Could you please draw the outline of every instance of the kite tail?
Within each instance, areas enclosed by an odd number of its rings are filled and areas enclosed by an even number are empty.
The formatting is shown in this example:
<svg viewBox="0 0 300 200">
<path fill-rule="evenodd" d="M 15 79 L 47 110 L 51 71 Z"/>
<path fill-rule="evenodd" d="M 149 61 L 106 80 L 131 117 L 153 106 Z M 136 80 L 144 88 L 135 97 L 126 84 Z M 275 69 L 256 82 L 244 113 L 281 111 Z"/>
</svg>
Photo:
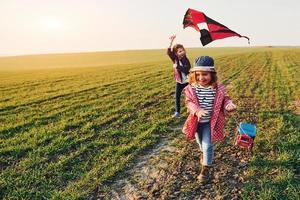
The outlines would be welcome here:
<svg viewBox="0 0 300 200">
<path fill-rule="evenodd" d="M 246 36 L 240 36 L 247 39 L 248 41 L 249 46 L 250 44 L 250 38 Z"/>
</svg>

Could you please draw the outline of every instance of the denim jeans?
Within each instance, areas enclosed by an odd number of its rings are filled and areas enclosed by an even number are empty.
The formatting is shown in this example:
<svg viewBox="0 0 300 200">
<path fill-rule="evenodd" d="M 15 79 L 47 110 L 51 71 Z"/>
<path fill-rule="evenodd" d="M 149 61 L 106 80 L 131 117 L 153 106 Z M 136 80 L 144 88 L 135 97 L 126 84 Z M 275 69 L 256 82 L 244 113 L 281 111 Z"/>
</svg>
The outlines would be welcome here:
<svg viewBox="0 0 300 200">
<path fill-rule="evenodd" d="M 213 145 L 211 141 L 211 135 L 210 122 L 207 122 L 203 123 L 198 123 L 197 132 L 195 136 L 196 138 L 196 140 L 199 145 L 200 149 L 203 153 L 203 156 L 202 165 L 208 166 L 212 165 L 213 157 Z"/>
<path fill-rule="evenodd" d="M 183 84 L 176 82 L 175 95 L 176 100 L 175 101 L 176 110 L 175 111 L 179 113 L 180 113 L 180 99 L 182 91 L 188 84 L 188 83 Z"/>
</svg>

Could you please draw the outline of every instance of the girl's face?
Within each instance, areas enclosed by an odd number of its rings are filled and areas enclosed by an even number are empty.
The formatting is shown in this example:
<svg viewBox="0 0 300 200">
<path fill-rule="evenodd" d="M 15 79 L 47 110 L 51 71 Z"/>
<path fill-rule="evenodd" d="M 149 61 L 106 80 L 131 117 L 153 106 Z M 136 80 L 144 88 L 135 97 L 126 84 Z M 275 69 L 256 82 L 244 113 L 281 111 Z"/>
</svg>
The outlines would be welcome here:
<svg viewBox="0 0 300 200">
<path fill-rule="evenodd" d="M 205 87 L 211 86 L 210 85 L 212 79 L 212 76 L 210 72 L 200 71 L 196 71 L 195 74 L 195 76 L 197 83 Z"/>
<path fill-rule="evenodd" d="M 176 55 L 179 59 L 183 58 L 186 54 L 185 49 L 183 48 L 178 48 L 176 54 Z"/>
</svg>

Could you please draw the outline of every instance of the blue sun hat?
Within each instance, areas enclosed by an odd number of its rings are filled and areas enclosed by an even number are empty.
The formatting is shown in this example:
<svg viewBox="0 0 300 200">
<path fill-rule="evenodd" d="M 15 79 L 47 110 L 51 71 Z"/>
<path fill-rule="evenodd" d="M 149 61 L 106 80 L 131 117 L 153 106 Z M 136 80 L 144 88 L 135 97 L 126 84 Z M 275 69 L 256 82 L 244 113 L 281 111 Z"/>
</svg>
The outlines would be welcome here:
<svg viewBox="0 0 300 200">
<path fill-rule="evenodd" d="M 190 70 L 191 72 L 196 71 L 202 71 L 215 72 L 214 63 L 214 59 L 212 57 L 208 56 L 201 56 L 195 59 L 194 67 Z"/>
</svg>

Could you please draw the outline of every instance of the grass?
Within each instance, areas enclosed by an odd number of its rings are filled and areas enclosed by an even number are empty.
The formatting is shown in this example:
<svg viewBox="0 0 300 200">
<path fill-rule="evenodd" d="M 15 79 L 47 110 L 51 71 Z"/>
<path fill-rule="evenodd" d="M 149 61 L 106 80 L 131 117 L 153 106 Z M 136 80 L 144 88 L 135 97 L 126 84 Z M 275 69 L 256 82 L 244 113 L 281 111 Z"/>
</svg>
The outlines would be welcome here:
<svg viewBox="0 0 300 200">
<path fill-rule="evenodd" d="M 6 199 L 87 199 L 95 189 L 113 178 L 132 163 L 137 156 L 170 132 L 168 127 L 172 120 L 174 88 L 171 65 L 163 50 L 147 50 L 143 51 L 105 52 L 101 53 L 48 55 L 0 58 L 0 167 L 1 171 L 0 186 L 0 197 Z M 255 114 L 239 113 L 238 119 L 255 122 L 258 128 L 253 157 L 247 174 L 250 181 L 244 188 L 243 196 L 247 199 L 297 199 L 299 195 L 299 136 L 299 116 L 295 111 L 294 101 L 299 101 L 299 74 L 300 50 L 295 48 L 204 48 L 202 49 L 187 49 L 191 60 L 200 55 L 213 55 L 216 59 L 216 66 L 220 80 L 226 84 L 230 94 L 240 108 L 255 110 Z"/>
</svg>

